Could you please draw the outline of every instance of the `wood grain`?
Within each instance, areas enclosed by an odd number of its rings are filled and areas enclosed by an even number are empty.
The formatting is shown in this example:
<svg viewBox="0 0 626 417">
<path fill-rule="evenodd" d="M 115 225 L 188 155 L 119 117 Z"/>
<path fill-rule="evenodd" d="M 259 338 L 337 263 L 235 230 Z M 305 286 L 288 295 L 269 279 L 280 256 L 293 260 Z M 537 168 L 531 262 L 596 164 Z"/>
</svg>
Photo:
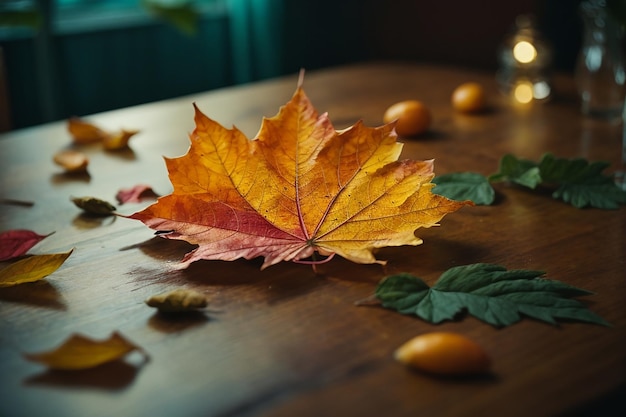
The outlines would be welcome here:
<svg viewBox="0 0 626 417">
<path fill-rule="evenodd" d="M 161 156 L 176 157 L 188 150 L 187 134 L 193 129 L 193 101 L 212 118 L 229 127 L 233 124 L 253 138 L 264 116 L 273 116 L 295 91 L 297 74 L 289 77 L 94 115 L 87 118 L 106 129 L 140 129 L 127 152 L 105 152 L 95 146 L 85 148 L 91 159 L 88 176 L 66 176 L 52 162 L 52 155 L 71 143 L 63 121 L 0 135 L 0 198 L 35 202 L 33 206 L 0 204 L 0 230 L 23 228 L 50 235 L 29 253 L 56 253 L 74 248 L 74 253 L 59 270 L 44 281 L 0 290 L 0 415 L 15 416 L 164 416 L 415 416 L 519 416 L 596 415 L 606 397 L 623 392 L 626 379 L 626 283 L 624 272 L 626 216 L 624 211 L 579 210 L 540 194 L 497 183 L 497 205 L 464 209 L 445 218 L 440 227 L 418 231 L 424 245 L 382 249 L 377 257 L 388 260 L 387 266 L 356 265 L 339 258 L 321 266 L 316 276 L 308 266 L 286 263 L 260 271 L 260 261 L 198 262 L 181 271 L 175 265 L 192 246 L 158 238 L 140 223 L 125 218 L 84 216 L 70 203 L 70 196 L 92 196 L 113 201 L 117 190 L 141 183 L 150 184 L 159 195 L 172 191 Z M 391 103 L 415 97 L 430 105 L 435 119 L 430 133 L 420 138 L 404 138 L 403 158 L 435 159 L 436 173 L 475 171 L 486 175 L 497 171 L 499 158 L 506 153 L 537 160 L 547 150 L 558 156 L 610 161 L 610 172 L 620 167 L 621 125 L 581 118 L 571 78 L 556 79 L 556 96 L 546 104 L 518 109 L 498 92 L 493 74 L 444 67 L 373 63 L 307 73 L 304 88 L 318 111 L 327 112 L 338 130 L 362 119 L 367 126 L 382 125 L 382 114 Z M 556 327 L 528 319 L 499 331 L 470 317 L 436 326 L 377 307 L 354 305 L 373 293 L 376 283 L 386 274 L 402 271 L 414 273 L 431 284 L 449 267 L 476 262 L 498 263 L 513 268 L 545 270 L 548 276 L 595 292 L 584 301 L 613 327 L 565 322 Z M 487 377 L 464 379 L 436 378 L 405 369 L 391 358 L 395 348 L 415 335 L 436 330 L 459 331 L 484 346 L 493 359 L 493 373 Z M 52 349 L 74 332 L 102 339 L 116 330 L 148 352 L 152 360 L 141 367 L 134 359 L 77 375 L 47 371 L 21 358 L 21 353 Z M 178 320 L 157 314 L 142 302 L 151 295 L 178 287 L 192 288 L 208 295 L 209 311 Z M 448 101 L 454 87 L 469 80 L 484 83 L 492 103 L 489 113 L 473 116 L 454 114 Z M 119 205 L 119 212 L 129 215 L 150 203 Z"/>
</svg>

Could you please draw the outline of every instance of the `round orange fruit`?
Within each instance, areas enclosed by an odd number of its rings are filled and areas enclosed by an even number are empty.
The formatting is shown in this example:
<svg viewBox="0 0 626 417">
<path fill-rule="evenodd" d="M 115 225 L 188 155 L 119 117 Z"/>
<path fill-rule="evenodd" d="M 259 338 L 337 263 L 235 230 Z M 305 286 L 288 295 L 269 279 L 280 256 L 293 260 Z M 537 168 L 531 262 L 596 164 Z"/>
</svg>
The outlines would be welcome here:
<svg viewBox="0 0 626 417">
<path fill-rule="evenodd" d="M 462 113 L 477 113 L 483 111 L 486 107 L 487 102 L 485 90 L 479 83 L 473 82 L 469 82 L 460 85 L 452 92 L 451 102 L 454 109 Z"/>
<path fill-rule="evenodd" d="M 397 121 L 395 129 L 398 136 L 413 136 L 421 134 L 427 131 L 430 127 L 432 119 L 430 110 L 421 101 L 415 100 L 405 100 L 391 105 L 385 112 L 383 118 L 384 123 L 389 123 L 393 121 Z"/>
</svg>

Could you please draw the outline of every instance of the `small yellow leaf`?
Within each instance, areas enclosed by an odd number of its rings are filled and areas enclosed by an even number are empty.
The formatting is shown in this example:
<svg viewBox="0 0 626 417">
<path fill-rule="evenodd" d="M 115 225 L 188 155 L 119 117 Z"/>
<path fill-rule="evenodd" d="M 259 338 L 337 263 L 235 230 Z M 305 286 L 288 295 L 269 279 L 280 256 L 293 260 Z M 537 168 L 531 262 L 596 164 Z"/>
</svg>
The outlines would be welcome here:
<svg viewBox="0 0 626 417">
<path fill-rule="evenodd" d="M 177 289 L 175 290 L 153 296 L 145 301 L 148 306 L 157 308 L 161 312 L 188 312 L 203 308 L 207 306 L 207 300 L 204 294 L 193 290 L 183 289 Z"/>
<path fill-rule="evenodd" d="M 68 120 L 68 130 L 73 139 L 74 143 L 80 144 L 84 144 L 103 141 L 107 134 L 107 133 L 96 126 L 77 117 L 73 117 Z"/>
<path fill-rule="evenodd" d="M 141 352 L 147 357 L 145 352 L 139 347 L 135 345 L 123 337 L 118 332 L 114 332 L 107 340 L 99 341 L 95 341 L 84 336 L 80 335 L 73 335 L 57 348 L 51 351 L 34 354 L 24 354 L 24 357 L 28 360 L 46 365 L 48 368 L 58 370 L 80 370 L 92 368 L 106 363 L 118 360 L 122 358 L 129 353 L 136 350 Z"/>
<path fill-rule="evenodd" d="M 71 254 L 72 250 L 68 251 L 70 252 L 55 254 L 35 255 L 21 260 L 10 265 L 0 271 L 0 287 L 9 287 L 25 283 L 38 281 L 49 275 L 58 269 Z"/>
<path fill-rule="evenodd" d="M 126 130 L 122 129 L 119 132 L 108 134 L 104 137 L 102 141 L 104 149 L 109 150 L 117 150 L 124 149 L 128 147 L 128 143 L 131 137 L 139 132 L 135 130 Z"/>
</svg>

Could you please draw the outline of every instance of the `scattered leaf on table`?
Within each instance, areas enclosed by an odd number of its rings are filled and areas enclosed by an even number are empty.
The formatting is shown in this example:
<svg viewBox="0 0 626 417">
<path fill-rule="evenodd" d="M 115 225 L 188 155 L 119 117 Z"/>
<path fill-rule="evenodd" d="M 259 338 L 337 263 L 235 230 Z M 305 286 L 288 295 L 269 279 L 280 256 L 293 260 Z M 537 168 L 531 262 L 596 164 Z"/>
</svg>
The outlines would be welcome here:
<svg viewBox="0 0 626 417">
<path fill-rule="evenodd" d="M 80 144 L 84 144 L 97 142 L 101 142 L 107 135 L 107 133 L 98 127 L 77 117 L 73 117 L 68 120 L 68 130 L 72 137 L 74 142 Z"/>
<path fill-rule="evenodd" d="M 0 232 L 0 261 L 4 261 L 24 255 L 34 246 L 39 242 L 50 235 L 40 235 L 30 230 L 16 229 Z"/>
<path fill-rule="evenodd" d="M 80 335 L 73 335 L 57 348 L 51 351 L 33 354 L 24 354 L 25 358 L 31 361 L 40 363 L 51 369 L 71 371 L 93 368 L 103 364 L 122 359 L 126 355 L 134 351 L 139 351 L 145 356 L 147 355 L 142 349 L 129 341 L 118 332 L 114 332 L 108 339 L 101 341 L 95 341 L 84 336 Z"/>
<path fill-rule="evenodd" d="M 8 287 L 30 282 L 34 282 L 42 279 L 56 271 L 65 261 L 70 255 L 72 251 L 66 253 L 34 255 L 11 264 L 7 267 L 0 270 L 0 287 Z"/>
<path fill-rule="evenodd" d="M 109 150 L 117 150 L 124 149 L 128 148 L 129 139 L 139 132 L 135 130 L 126 130 L 122 129 L 121 131 L 107 134 L 102 141 L 104 149 Z"/>
<path fill-rule="evenodd" d="M 20 200 L 16 199 L 8 198 L 0 198 L 0 204 L 11 205 L 27 207 L 33 207 L 35 203 L 31 201 Z"/>
<path fill-rule="evenodd" d="M 445 196 L 454 200 L 470 200 L 478 205 L 491 205 L 495 198 L 495 192 L 488 179 L 481 174 L 472 172 L 462 172 L 460 173 L 450 173 L 435 177 L 432 181 L 437 186 L 433 189 L 433 193 Z"/>
<path fill-rule="evenodd" d="M 597 315 L 589 311 L 583 303 L 570 297 L 589 295 L 588 291 L 574 287 L 558 281 L 540 278 L 544 273 L 539 271 L 523 270 L 509 270 L 499 265 L 483 264 L 474 264 L 451 268 L 443 273 L 434 286 L 430 287 L 419 278 L 406 273 L 389 276 L 382 280 L 376 290 L 376 297 L 380 300 L 383 307 L 393 309 L 403 314 L 411 314 L 433 323 L 451 320 L 465 310 L 475 317 L 497 327 L 510 325 L 520 320 L 523 315 L 552 324 L 556 324 L 556 319 L 574 320 L 604 325 L 609 324 Z"/>
<path fill-rule="evenodd" d="M 88 157 L 82 152 L 74 150 L 64 150 L 58 152 L 54 155 L 53 160 L 56 164 L 64 168 L 66 172 L 72 173 L 85 172 L 89 163 Z"/>
<path fill-rule="evenodd" d="M 499 171 L 488 178 L 492 181 L 509 181 L 533 189 L 540 185 L 555 189 L 552 194 L 553 198 L 562 200 L 578 208 L 583 208 L 589 206 L 602 209 L 617 209 L 622 204 L 626 204 L 626 192 L 617 186 L 612 177 L 601 173 L 610 165 L 605 162 L 595 162 L 591 163 L 582 158 L 568 159 L 555 157 L 548 152 L 537 162 L 517 158 L 512 155 L 506 155 L 501 159 Z"/>
<path fill-rule="evenodd" d="M 82 209 L 86 212 L 91 214 L 100 215 L 110 215 L 114 213 L 116 209 L 116 207 L 104 200 L 99 199 L 94 197 L 78 197 L 76 198 L 71 198 L 71 201 L 78 207 Z"/>
<path fill-rule="evenodd" d="M 553 192 L 552 197 L 556 199 L 560 199 L 578 208 L 589 206 L 602 209 L 618 209 L 620 204 L 626 204 L 626 192 L 616 185 L 613 178 L 601 173 L 611 164 L 601 161 L 591 163 L 582 158 L 574 159 L 557 158 L 550 154 L 545 154 L 538 165 L 543 182 L 549 184 L 556 184 L 558 188 Z"/>
<path fill-rule="evenodd" d="M 433 161 L 398 160 L 402 147 L 397 141 L 393 123 L 374 128 L 365 127 L 361 122 L 337 132 L 326 114 L 318 114 L 299 84 L 291 100 L 272 118 L 264 119 L 257 138 L 249 141 L 237 128 L 227 129 L 206 116 L 196 107 L 195 118 L 196 128 L 190 137 L 191 147 L 185 156 L 165 160 L 174 191 L 146 209 L 130 216 L 157 230 L 173 230 L 165 238 L 185 240 L 200 247 L 185 256 L 182 267 L 201 259 L 224 260 L 265 258 L 262 268 L 284 261 L 319 263 L 318 255 L 330 257 L 336 254 L 357 263 L 385 263 L 374 257 L 372 251 L 380 247 L 421 244 L 422 240 L 414 235 L 417 228 L 435 226 L 447 214 L 472 203 L 454 201 L 432 193 Z"/>
<path fill-rule="evenodd" d="M 152 296 L 145 301 L 148 306 L 157 308 L 161 312 L 167 313 L 176 312 L 189 312 L 204 308 L 207 306 L 207 300 L 205 295 L 197 291 L 186 289 L 176 289 L 168 292 Z"/>
<path fill-rule="evenodd" d="M 116 195 L 116 199 L 120 204 L 129 203 L 138 203 L 145 199 L 155 198 L 159 196 L 157 195 L 149 185 L 142 184 L 138 184 L 131 188 L 125 189 L 120 189 Z"/>
<path fill-rule="evenodd" d="M 523 159 L 519 159 L 513 155 L 507 154 L 501 158 L 498 172 L 489 176 L 489 181 L 508 181 L 533 189 L 542 182 L 538 166 L 535 162 Z"/>
</svg>

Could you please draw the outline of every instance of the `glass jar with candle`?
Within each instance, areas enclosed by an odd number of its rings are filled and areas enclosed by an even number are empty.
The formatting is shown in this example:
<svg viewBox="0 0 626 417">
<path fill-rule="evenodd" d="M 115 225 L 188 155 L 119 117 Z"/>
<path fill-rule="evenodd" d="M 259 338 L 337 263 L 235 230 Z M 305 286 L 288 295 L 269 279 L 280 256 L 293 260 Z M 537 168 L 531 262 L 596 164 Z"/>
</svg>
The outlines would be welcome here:
<svg viewBox="0 0 626 417">
<path fill-rule="evenodd" d="M 622 30 L 608 11 L 605 0 L 587 0 L 580 3 L 580 11 L 584 25 L 583 41 L 576 68 L 576 77 L 578 89 L 581 97 L 582 113 L 588 116 L 615 120 L 619 120 L 624 102 L 624 89 L 626 78 L 622 48 Z"/>
<path fill-rule="evenodd" d="M 497 80 L 503 92 L 511 97 L 515 102 L 528 103 L 535 100 L 544 101 L 550 98 L 551 92 L 550 72 L 552 57 L 552 52 L 550 47 L 537 30 L 534 17 L 530 15 L 521 15 L 516 18 L 514 27 L 510 35 L 506 37 L 500 48 L 498 56 L 499 60 L 499 68 L 497 74 Z"/>
</svg>

